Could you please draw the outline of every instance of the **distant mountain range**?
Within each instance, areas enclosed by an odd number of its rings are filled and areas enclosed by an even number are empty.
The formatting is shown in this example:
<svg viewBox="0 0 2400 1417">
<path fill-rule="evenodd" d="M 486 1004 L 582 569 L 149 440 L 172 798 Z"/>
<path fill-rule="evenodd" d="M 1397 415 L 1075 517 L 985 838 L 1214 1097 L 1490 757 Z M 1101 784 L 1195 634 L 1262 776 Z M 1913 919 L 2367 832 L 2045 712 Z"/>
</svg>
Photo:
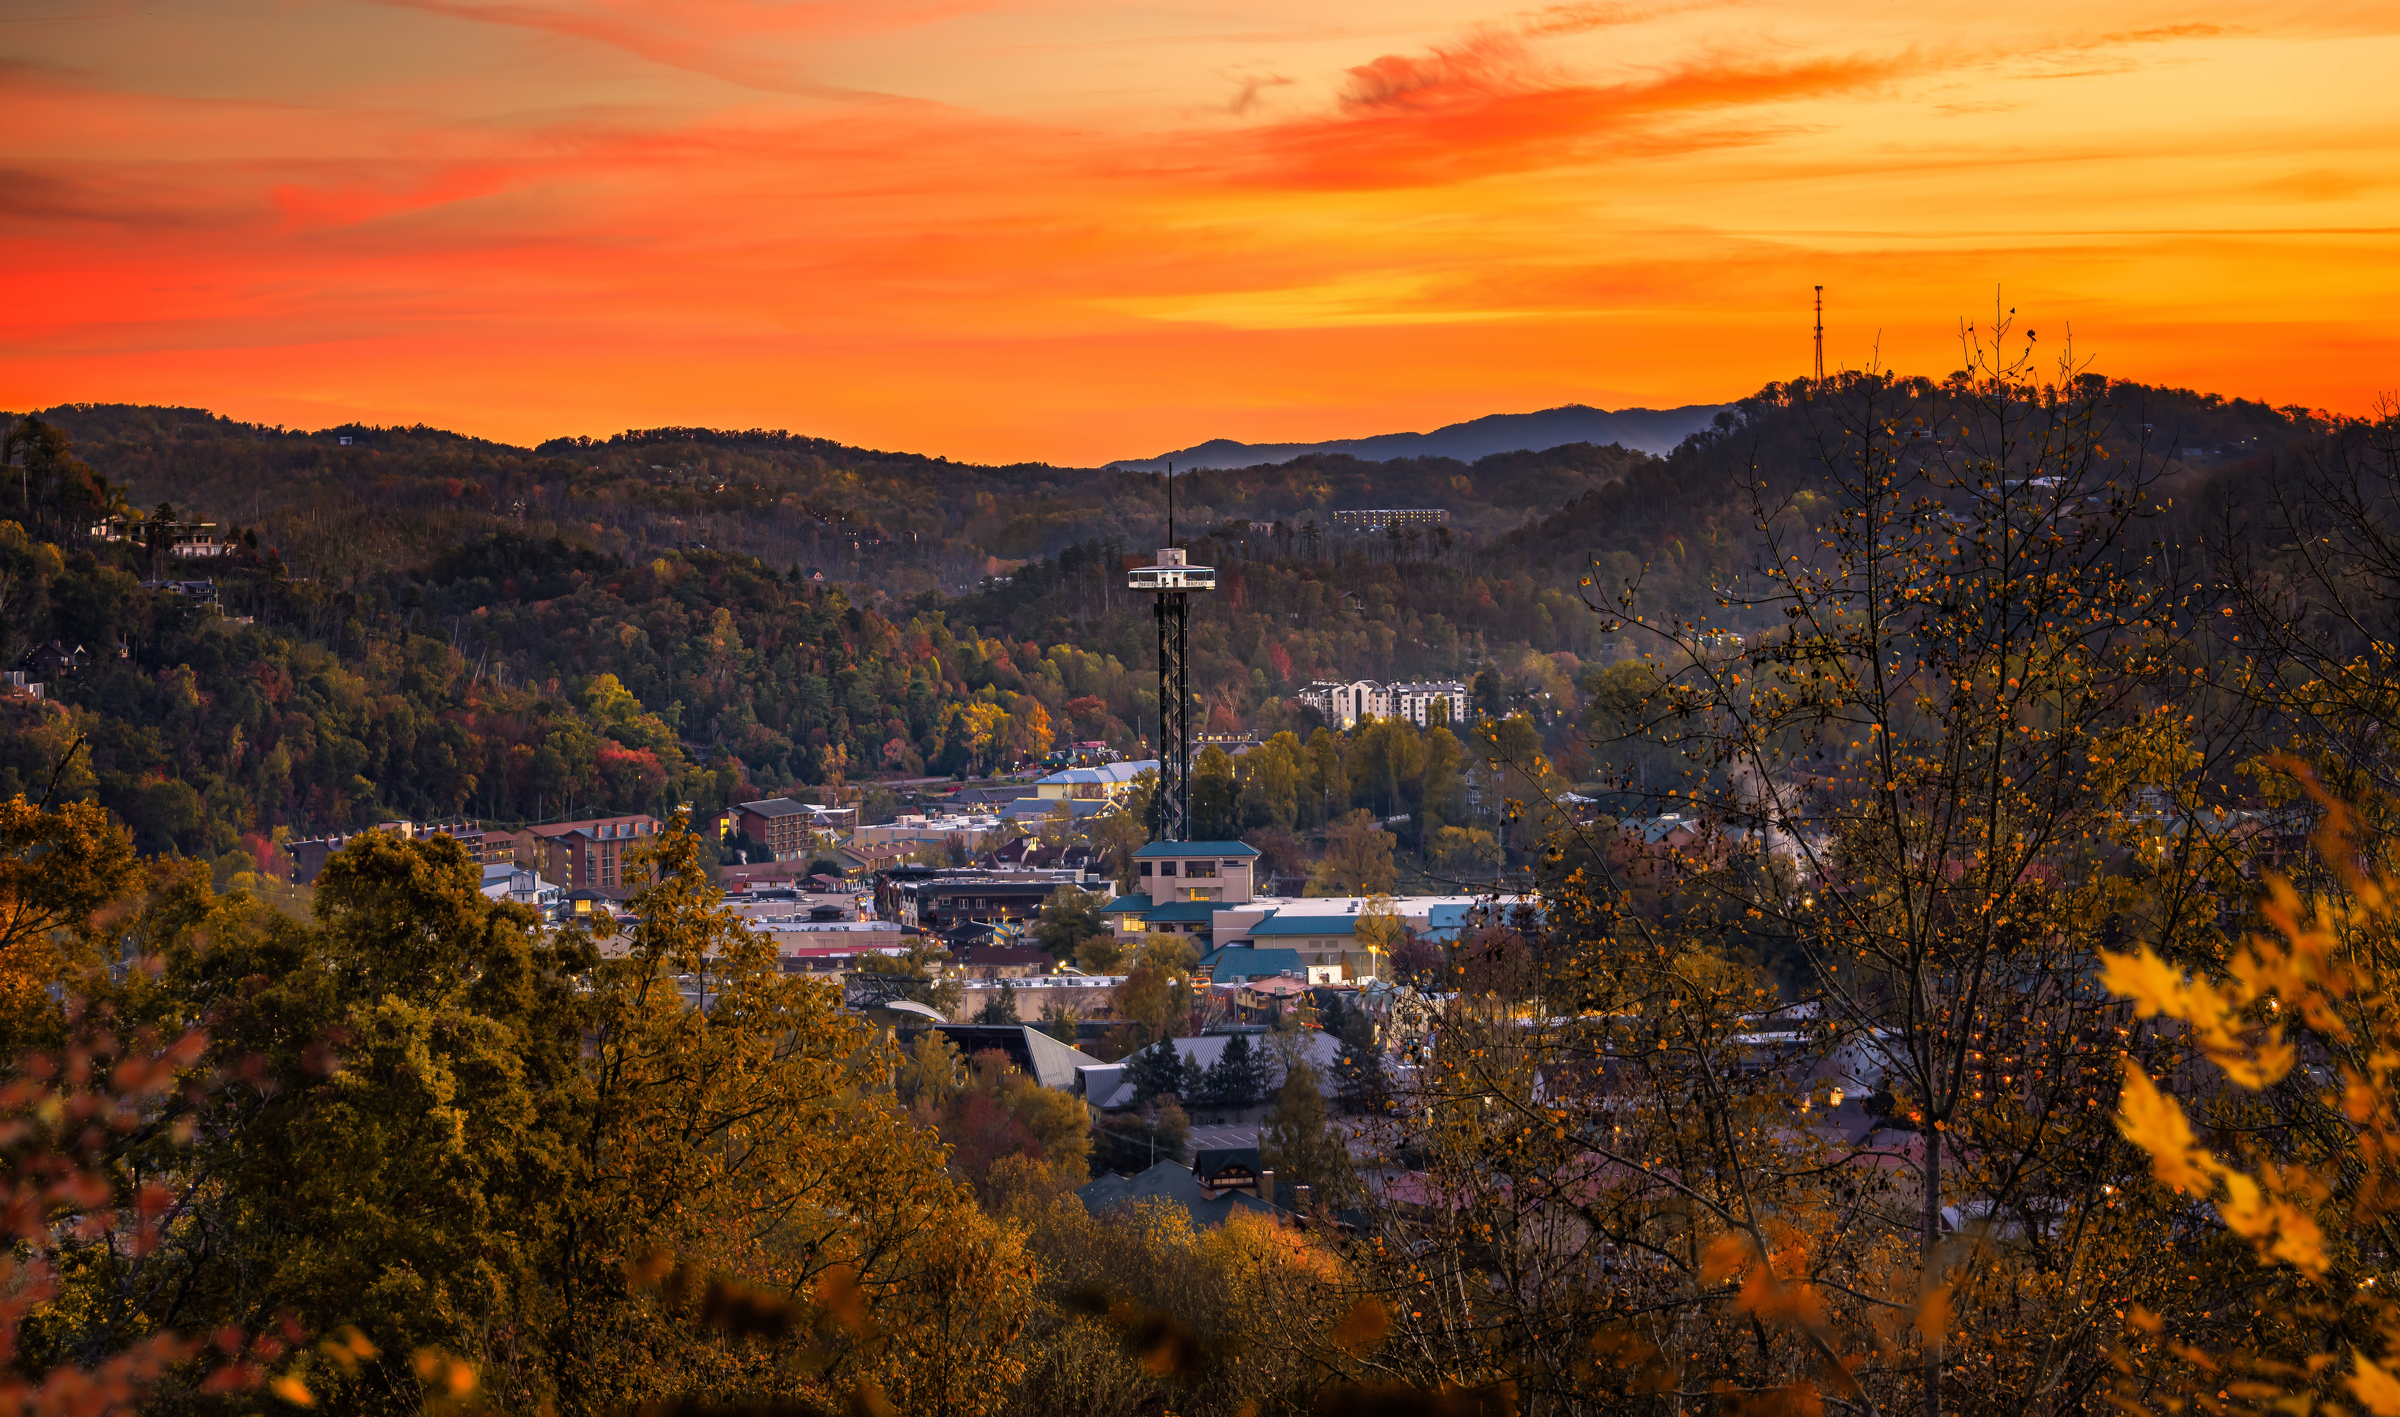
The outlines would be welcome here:
<svg viewBox="0 0 2400 1417">
<path fill-rule="evenodd" d="M 1399 433 L 1312 443 L 1254 444 L 1218 439 L 1151 458 L 1119 460 L 1108 466 L 1135 471 L 1160 470 L 1171 462 L 1177 470 L 1226 469 L 1281 463 L 1312 454 L 1344 454 L 1373 461 L 1421 457 L 1446 457 L 1468 462 L 1498 453 L 1542 450 L 1576 442 L 1613 443 L 1663 456 L 1691 433 L 1706 427 L 1723 405 L 1692 405 L 1662 410 L 1638 408 L 1613 411 L 1572 405 L 1530 413 L 1490 415 L 1423 433 Z"/>
</svg>

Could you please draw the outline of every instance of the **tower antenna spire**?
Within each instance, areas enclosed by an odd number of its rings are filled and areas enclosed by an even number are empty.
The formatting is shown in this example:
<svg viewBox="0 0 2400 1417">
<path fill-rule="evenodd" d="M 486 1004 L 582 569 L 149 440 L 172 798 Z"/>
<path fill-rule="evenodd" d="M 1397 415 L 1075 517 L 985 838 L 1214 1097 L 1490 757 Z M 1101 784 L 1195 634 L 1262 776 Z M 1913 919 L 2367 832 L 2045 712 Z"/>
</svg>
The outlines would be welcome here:
<svg viewBox="0 0 2400 1417">
<path fill-rule="evenodd" d="M 1823 342 L 1823 284 L 1815 285 L 1814 368 L 1814 380 L 1821 384 L 1825 377 Z"/>
</svg>

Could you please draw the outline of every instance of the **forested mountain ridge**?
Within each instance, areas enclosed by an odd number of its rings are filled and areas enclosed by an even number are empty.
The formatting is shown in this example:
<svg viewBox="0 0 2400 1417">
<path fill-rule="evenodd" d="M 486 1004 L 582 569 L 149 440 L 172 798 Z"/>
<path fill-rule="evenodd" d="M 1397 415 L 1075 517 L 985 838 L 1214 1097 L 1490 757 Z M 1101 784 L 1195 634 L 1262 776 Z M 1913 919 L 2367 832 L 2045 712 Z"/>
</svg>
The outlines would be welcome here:
<svg viewBox="0 0 2400 1417">
<path fill-rule="evenodd" d="M 991 468 L 911 454 L 859 449 L 776 431 L 663 428 L 517 448 L 428 428 L 335 427 L 311 432 L 237 423 L 200 410 L 92 404 L 63 406 L 37 415 L 72 438 L 79 456 L 143 508 L 165 500 L 262 533 L 300 573 L 345 579 L 414 566 L 484 529 L 555 535 L 627 558 L 700 545 L 864 584 L 892 596 L 968 585 L 1026 559 L 1099 536 L 1150 547 L 1165 530 L 1164 483 L 1146 473 L 1027 464 Z M 1557 506 L 1561 490 L 1611 476 L 1645 455 L 1573 445 L 1542 454 L 1507 454 L 1470 465 L 1440 458 L 1378 464 L 1337 457 L 1177 479 L 1177 520 L 1197 527 L 1229 517 L 1324 524 L 1337 507 L 1402 504 L 1448 507 L 1458 536 L 1489 536 Z"/>
<path fill-rule="evenodd" d="M 1124 590 L 1125 558 L 1146 555 L 1163 531 L 1164 497 L 1148 475 L 1037 467 L 979 468 L 768 433 L 665 429 L 519 449 L 429 429 L 268 430 L 191 411 L 92 405 L 50 411 L 12 445 L 20 528 L 0 550 L 8 659 L 56 639 L 93 656 L 38 705 L 11 701 L 0 788 L 39 788 L 79 734 L 91 749 L 65 779 L 133 822 L 144 848 L 226 858 L 282 828 L 305 833 L 403 814 L 523 820 L 907 775 L 984 771 L 1072 737 L 1133 749 L 1156 722 L 1149 606 Z M 1584 444 L 1475 462 L 1317 457 L 1176 479 L 1177 518 L 1196 559 L 1221 567 L 1220 590 L 1194 599 L 1194 669 L 1211 731 L 1307 729 L 1288 697 L 1313 678 L 1490 677 L 1492 706 L 1527 710 L 1571 770 L 1586 672 L 1636 651 L 1583 603 L 1600 588 L 1637 578 L 1653 605 L 1713 614 L 1715 586 L 1754 546 L 1753 485 L 1800 494 L 1821 475 L 1828 403 L 1796 384 L 1743 399 L 1667 458 Z M 2176 538 L 2256 498 L 2281 446 L 2325 430 L 2299 411 L 2120 384 L 2123 447 L 2160 455 L 2187 496 L 2158 509 L 2156 534 Z M 200 572 L 81 535 L 92 518 L 157 500 L 237 532 L 229 553 Z M 1322 513 L 1345 505 L 1451 505 L 1456 534 L 1336 535 Z M 223 612 L 144 581 L 207 575 Z M 1941 442 L 1939 386 L 1919 380 L 1929 445 Z"/>
<path fill-rule="evenodd" d="M 1580 442 L 1616 444 L 1659 455 L 1669 453 L 1690 433 L 1706 426 L 1718 405 L 1690 405 L 1667 409 L 1631 408 L 1613 411 L 1570 405 L 1528 413 L 1491 415 L 1448 425 L 1425 433 L 1401 433 L 1303 443 L 1254 444 L 1219 438 L 1151 458 L 1118 459 L 1111 466 L 1143 471 L 1249 467 L 1307 456 L 1346 455 L 1368 460 L 1444 457 L 1468 462 L 1495 455 Z"/>
</svg>

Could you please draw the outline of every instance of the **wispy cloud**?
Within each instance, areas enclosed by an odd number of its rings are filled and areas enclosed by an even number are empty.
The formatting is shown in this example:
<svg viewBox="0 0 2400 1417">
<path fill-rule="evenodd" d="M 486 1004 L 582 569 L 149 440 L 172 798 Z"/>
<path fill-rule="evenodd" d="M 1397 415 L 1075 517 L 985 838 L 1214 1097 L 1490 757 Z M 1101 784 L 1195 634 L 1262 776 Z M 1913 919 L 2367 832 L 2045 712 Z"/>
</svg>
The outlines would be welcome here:
<svg viewBox="0 0 2400 1417">
<path fill-rule="evenodd" d="M 1759 7 L 1677 0 L 1494 6 L 1475 24 L 1406 0 L 1298 0 L 1272 31 L 1231 0 L 1196 0 L 1173 20 L 1086 0 L 320 0 L 306 14 L 335 37 L 332 61 L 280 27 L 196 49 L 137 16 L 110 26 L 10 26 L 0 72 L 2 378 L 25 398 L 136 397 L 438 418 L 513 437 L 659 421 L 757 422 L 973 456 L 1100 457 L 1217 434 L 1282 438 L 1607 396 L 1689 402 L 1788 375 L 1804 357 L 1807 286 L 1828 283 L 1844 338 L 1885 331 L 1887 355 L 1940 368 L 1952 312 L 2001 282 L 2110 350 L 2112 371 L 2335 406 L 2400 363 L 2400 280 L 2387 259 L 2400 188 L 2375 174 L 2400 132 L 2392 19 L 2358 5 L 2289 16 L 2261 0 L 2100 25 L 2068 3 L 1901 14 L 1852 0 Z M 338 19 L 379 36 L 372 81 L 352 82 Z"/>
<path fill-rule="evenodd" d="M 889 0 L 874 5 L 828 0 L 773 4 L 765 0 L 374 0 L 378 3 L 483 24 L 528 30 L 600 44 L 667 67 L 705 75 L 758 91 L 826 97 L 850 96 L 856 91 L 809 74 L 804 56 L 788 52 L 792 43 L 911 29 L 991 8 L 990 0 Z"/>
<path fill-rule="evenodd" d="M 1922 66 L 1912 54 L 1810 57 L 1796 60 L 1698 59 L 1657 74 L 1609 83 L 1579 82 L 1514 34 L 1490 30 L 1420 54 L 1383 56 L 1349 70 L 1337 110 L 1254 129 L 1241 142 L 1249 180 L 1304 187 L 1398 187 L 1458 183 L 1492 175 L 1587 163 L 1605 158 L 1739 145 L 1783 126 L 1771 120 L 1674 126 L 1689 117 L 1869 90 Z"/>
</svg>

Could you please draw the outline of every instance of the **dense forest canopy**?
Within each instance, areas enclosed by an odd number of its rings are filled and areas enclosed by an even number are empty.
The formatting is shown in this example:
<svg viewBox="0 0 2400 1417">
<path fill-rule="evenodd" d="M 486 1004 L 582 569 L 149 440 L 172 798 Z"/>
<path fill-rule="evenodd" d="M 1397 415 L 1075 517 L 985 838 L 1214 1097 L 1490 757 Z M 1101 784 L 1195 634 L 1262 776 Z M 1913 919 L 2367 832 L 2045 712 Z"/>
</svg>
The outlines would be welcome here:
<svg viewBox="0 0 2400 1417">
<path fill-rule="evenodd" d="M 90 655 L 39 706 L 12 704 L 0 786 L 35 783 L 78 735 L 92 748 L 72 779 L 133 823 L 144 847 L 223 856 L 279 827 L 305 833 L 399 815 L 524 820 L 869 780 L 983 773 L 1076 740 L 1138 752 L 1156 723 L 1150 606 L 1124 589 L 1123 569 L 1163 537 L 1162 480 L 1104 469 L 978 467 L 767 432 L 657 429 L 516 448 L 427 428 L 267 429 L 188 409 L 76 404 L 9 421 L 17 499 L 0 633 L 11 663 L 53 640 Z M 1664 458 L 1587 444 L 1459 462 L 1326 457 L 1176 478 L 1178 537 L 1221 572 L 1218 592 L 1194 598 L 1193 663 L 1207 731 L 1261 735 L 1316 726 L 1290 697 L 1312 679 L 1480 678 L 1483 707 L 1527 716 L 1571 781 L 1599 770 L 1576 735 L 1591 674 L 1642 651 L 1586 602 L 1632 583 L 1655 613 L 1756 632 L 1716 591 L 1750 552 L 1761 497 L 1803 520 L 1823 473 L 1824 410 L 1867 385 L 1769 386 Z M 2248 516 L 2292 445 L 2327 434 L 2309 415 L 2182 391 L 2109 385 L 2106 447 L 2165 468 L 2146 535 L 2193 546 L 2207 517 Z M 216 521 L 229 551 L 200 569 L 140 540 L 95 542 L 84 531 L 109 513 Z M 1958 435 L 1944 384 L 1884 380 L 1911 401 L 1911 455 L 1936 454 Z M 1444 507 L 1448 524 L 1363 534 L 1337 529 L 1332 511 L 1377 506 Z M 195 575 L 214 581 L 215 608 L 155 583 Z"/>
</svg>

